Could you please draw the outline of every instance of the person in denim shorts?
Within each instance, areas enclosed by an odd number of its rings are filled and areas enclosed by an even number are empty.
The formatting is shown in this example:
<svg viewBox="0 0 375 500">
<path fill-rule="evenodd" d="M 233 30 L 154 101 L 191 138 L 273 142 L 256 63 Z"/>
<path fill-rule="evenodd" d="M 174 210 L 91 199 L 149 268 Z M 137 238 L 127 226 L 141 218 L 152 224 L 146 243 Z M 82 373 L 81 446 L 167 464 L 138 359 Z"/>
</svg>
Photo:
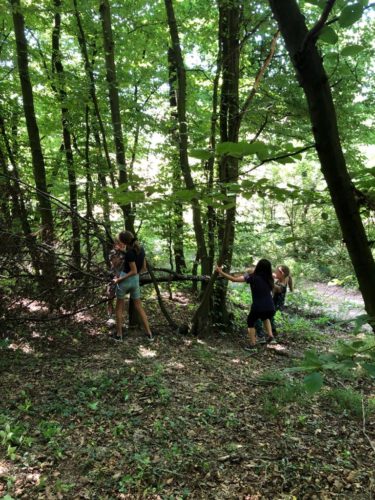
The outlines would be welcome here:
<svg viewBox="0 0 375 500">
<path fill-rule="evenodd" d="M 116 331 L 115 340 L 122 340 L 122 329 L 125 300 L 125 296 L 129 294 L 139 315 L 147 334 L 149 340 L 152 341 L 153 337 L 149 324 L 147 316 L 143 308 L 140 296 L 139 273 L 146 269 L 145 253 L 138 241 L 130 231 L 124 231 L 119 234 L 118 239 L 123 246 L 124 262 L 123 268 L 119 276 L 112 281 L 116 284 Z"/>
</svg>

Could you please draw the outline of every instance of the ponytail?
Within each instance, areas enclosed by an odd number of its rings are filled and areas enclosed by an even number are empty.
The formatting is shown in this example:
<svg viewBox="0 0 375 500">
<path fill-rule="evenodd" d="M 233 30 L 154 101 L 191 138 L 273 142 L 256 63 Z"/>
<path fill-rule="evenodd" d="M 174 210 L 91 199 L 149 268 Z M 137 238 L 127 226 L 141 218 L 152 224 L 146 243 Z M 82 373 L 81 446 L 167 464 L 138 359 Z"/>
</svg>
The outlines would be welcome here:
<svg viewBox="0 0 375 500">
<path fill-rule="evenodd" d="M 292 275 L 291 275 L 289 267 L 285 265 L 283 265 L 279 266 L 285 277 L 286 279 L 287 277 L 287 284 L 289 288 L 290 291 L 293 291 L 293 282 Z"/>
</svg>

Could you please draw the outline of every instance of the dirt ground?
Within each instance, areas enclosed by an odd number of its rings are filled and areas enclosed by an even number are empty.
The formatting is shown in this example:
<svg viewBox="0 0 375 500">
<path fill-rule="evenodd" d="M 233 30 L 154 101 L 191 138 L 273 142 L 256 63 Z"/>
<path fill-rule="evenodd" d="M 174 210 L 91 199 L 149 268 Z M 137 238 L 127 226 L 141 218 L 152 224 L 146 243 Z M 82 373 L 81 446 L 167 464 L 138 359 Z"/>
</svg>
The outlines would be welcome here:
<svg viewBox="0 0 375 500">
<path fill-rule="evenodd" d="M 373 499 L 375 495 L 375 419 L 374 380 L 357 375 L 327 375 L 323 390 L 312 395 L 307 393 L 302 382 L 304 374 L 285 371 L 297 363 L 305 349 L 315 348 L 320 352 L 329 352 L 336 341 L 350 338 L 350 331 L 327 322 L 290 315 L 280 325 L 279 344 L 264 346 L 253 356 L 243 349 L 245 339 L 242 333 L 226 334 L 220 331 L 210 338 L 184 337 L 168 329 L 154 299 L 150 297 L 145 304 L 153 327 L 159 334 L 151 345 L 140 330 L 129 330 L 123 343 L 116 343 L 109 337 L 102 308 L 54 323 L 36 322 L 10 328 L 0 350 L 1 387 L 0 432 L 0 497 L 34 499 L 129 499 L 137 498 L 174 499 L 182 498 L 223 499 L 329 499 L 334 498 Z M 189 295 L 181 292 L 167 306 L 177 321 L 188 320 L 195 306 Z"/>
</svg>

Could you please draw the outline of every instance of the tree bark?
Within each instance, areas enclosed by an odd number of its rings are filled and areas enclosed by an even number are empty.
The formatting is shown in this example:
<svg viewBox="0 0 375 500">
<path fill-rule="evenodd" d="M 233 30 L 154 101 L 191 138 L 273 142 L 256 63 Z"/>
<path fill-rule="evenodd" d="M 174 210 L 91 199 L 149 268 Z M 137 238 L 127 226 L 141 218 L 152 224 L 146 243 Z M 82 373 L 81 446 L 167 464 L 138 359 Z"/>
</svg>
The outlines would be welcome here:
<svg viewBox="0 0 375 500">
<path fill-rule="evenodd" d="M 172 45 L 173 57 L 176 65 L 177 79 L 177 111 L 179 142 L 179 155 L 180 165 L 187 189 L 195 191 L 195 185 L 192 176 L 188 156 L 188 132 L 186 106 L 186 72 L 180 44 L 179 35 L 172 0 L 165 0 L 168 23 Z M 197 245 L 197 250 L 201 263 L 202 274 L 208 274 L 211 272 L 210 265 L 210 260 L 208 255 L 203 224 L 202 223 L 202 214 L 199 202 L 198 197 L 194 196 L 191 201 L 193 214 L 193 223 Z M 210 301 L 206 300 L 203 306 L 199 308 L 199 313 L 195 319 L 195 329 L 201 333 L 211 331 L 212 327 L 212 323 Z"/>
<path fill-rule="evenodd" d="M 60 103 L 61 109 L 61 119 L 64 149 L 66 159 L 69 188 L 69 194 L 71 214 L 72 238 L 72 262 L 75 268 L 81 270 L 81 259 L 80 224 L 77 216 L 78 206 L 78 193 L 72 147 L 72 142 L 70 128 L 69 111 L 66 104 L 67 95 L 64 82 L 64 70 L 62 62 L 62 55 L 60 49 L 61 17 L 60 12 L 61 4 L 61 0 L 54 0 L 55 11 L 54 22 L 54 27 L 52 33 L 52 73 L 56 72 L 58 78 L 58 82 L 56 90 Z"/>
<path fill-rule="evenodd" d="M 173 213 L 172 220 L 173 226 L 172 231 L 173 247 L 176 271 L 179 273 L 183 272 L 186 267 L 184 254 L 183 231 L 183 204 L 176 200 L 173 204 Z M 174 52 L 169 46 L 168 52 L 169 89 L 171 118 L 170 136 L 172 145 L 178 146 L 178 122 L 176 86 L 177 80 L 177 73 L 176 62 L 174 56 Z M 172 153 L 173 187 L 173 191 L 181 189 L 181 169 L 176 165 L 178 162 L 177 153 Z"/>
<path fill-rule="evenodd" d="M 5 127 L 5 123 L 2 115 L 0 115 L 0 133 L 3 139 L 8 159 L 13 168 L 13 172 L 9 172 L 5 153 L 0 149 L 0 162 L 3 172 L 6 177 L 6 184 L 12 200 L 14 214 L 19 219 L 35 272 L 39 280 L 40 277 L 40 267 L 41 265 L 39 253 L 36 244 L 36 238 L 32 231 L 23 194 L 19 184 L 19 175 L 18 166 L 15 155 L 10 143 Z M 14 180 L 9 180 L 12 176 Z"/>
<path fill-rule="evenodd" d="M 119 98 L 114 49 L 114 43 L 112 31 L 112 23 L 111 18 L 110 5 L 108 0 L 101 0 L 100 5 L 100 12 L 102 23 L 103 38 L 106 70 L 106 75 L 110 105 L 113 132 L 117 163 L 119 171 L 119 185 L 121 186 L 128 183 L 128 178 L 126 169 L 125 152 L 120 111 L 120 103 Z M 120 206 L 124 215 L 126 229 L 135 234 L 134 225 L 134 215 L 132 209 L 131 202 Z M 129 188 L 127 185 L 123 192 L 127 192 Z"/>
<path fill-rule="evenodd" d="M 278 23 L 292 62 L 307 100 L 317 152 L 321 165 L 321 169 L 327 184 L 341 229 L 359 284 L 371 325 L 375 331 L 375 264 L 360 215 L 354 189 L 347 168 L 341 145 L 335 109 L 328 79 L 319 53 L 315 45 L 315 39 L 307 29 L 304 18 L 295 0 L 268 0 L 272 10 Z"/>
<path fill-rule="evenodd" d="M 180 43 L 176 20 L 172 0 L 165 0 L 168 23 L 172 44 L 173 56 L 176 64 L 177 78 L 177 110 L 179 143 L 179 155 L 180 165 L 187 189 L 194 191 L 195 185 L 192 176 L 188 158 L 188 132 L 186 110 L 186 73 Z M 202 273 L 206 274 L 208 263 L 208 257 L 206 245 L 200 205 L 197 196 L 192 199 L 193 222 L 198 251 L 202 265 Z"/>
<path fill-rule="evenodd" d="M 230 2 L 220 0 L 218 4 L 219 8 L 219 41 L 222 60 L 222 77 L 220 111 L 220 136 L 221 142 L 238 142 L 240 122 L 239 91 L 239 82 L 240 72 L 239 68 L 240 58 L 240 45 L 239 34 L 241 19 L 241 3 L 237 0 Z M 221 189 L 228 199 L 232 206 L 226 210 L 218 229 L 219 241 L 221 245 L 221 254 L 222 262 L 229 268 L 231 267 L 235 230 L 236 202 L 236 195 L 228 196 L 227 184 L 238 182 L 239 171 L 238 167 L 239 159 L 225 155 L 219 159 L 219 180 L 221 184 Z M 229 322 L 226 305 L 226 298 L 228 283 L 224 281 L 217 286 L 214 300 L 216 316 L 222 324 L 227 326 Z"/>
<path fill-rule="evenodd" d="M 82 25 L 80 13 L 77 4 L 77 0 L 73 0 L 74 10 L 74 14 L 76 19 L 78 30 L 78 34 L 77 36 L 83 59 L 89 86 L 89 95 L 94 108 L 94 112 L 101 136 L 101 140 L 103 144 L 103 148 L 107 166 L 108 172 L 111 182 L 112 187 L 115 188 L 116 184 L 114 178 L 112 164 L 109 155 L 109 153 L 105 130 L 100 110 L 96 91 L 96 87 L 94 75 L 93 66 L 89 58 L 85 32 Z"/>
<path fill-rule="evenodd" d="M 53 249 L 54 241 L 54 224 L 50 199 L 44 193 L 48 194 L 44 159 L 41 146 L 39 131 L 35 114 L 33 92 L 29 73 L 28 58 L 28 50 L 27 41 L 25 35 L 25 24 L 23 15 L 21 5 L 19 0 L 10 0 L 12 8 L 12 12 L 17 51 L 18 68 L 21 86 L 24 112 L 25 116 L 30 148 L 31 152 L 34 177 L 41 221 L 42 222 L 41 235 L 43 243 L 48 246 L 49 251 L 45 253 L 41 262 L 44 287 L 55 290 L 57 287 L 55 260 Z"/>
</svg>

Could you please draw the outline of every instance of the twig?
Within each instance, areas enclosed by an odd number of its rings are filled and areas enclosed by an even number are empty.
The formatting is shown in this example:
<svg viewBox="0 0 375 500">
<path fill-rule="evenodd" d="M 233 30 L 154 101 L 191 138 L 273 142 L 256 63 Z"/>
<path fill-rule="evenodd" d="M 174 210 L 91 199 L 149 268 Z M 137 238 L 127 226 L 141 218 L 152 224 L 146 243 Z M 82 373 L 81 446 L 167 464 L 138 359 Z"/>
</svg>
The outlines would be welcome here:
<svg viewBox="0 0 375 500">
<path fill-rule="evenodd" d="M 310 145 L 309 145 L 299 149 L 291 153 L 285 153 L 281 155 L 274 157 L 267 158 L 261 161 L 261 162 L 250 169 L 244 172 L 241 172 L 241 175 L 247 174 L 258 168 L 264 164 L 270 162 L 294 156 L 315 147 L 315 143 Z"/>
<path fill-rule="evenodd" d="M 270 64 L 274 54 L 278 37 L 279 37 L 280 31 L 278 30 L 274 35 L 272 39 L 270 48 L 269 53 L 266 58 L 262 66 L 259 70 L 255 78 L 253 86 L 242 107 L 240 111 L 239 116 L 240 122 L 248 110 L 251 102 L 255 95 L 258 89 L 262 79 L 267 69 Z"/>
<path fill-rule="evenodd" d="M 325 25 L 326 22 L 331 11 L 332 10 L 336 0 L 328 0 L 323 10 L 322 14 L 320 18 L 313 27 L 307 34 L 303 42 L 301 49 L 302 54 L 306 50 L 307 46 L 310 42 L 310 41 L 314 42 L 318 37 L 320 32 Z"/>
</svg>

